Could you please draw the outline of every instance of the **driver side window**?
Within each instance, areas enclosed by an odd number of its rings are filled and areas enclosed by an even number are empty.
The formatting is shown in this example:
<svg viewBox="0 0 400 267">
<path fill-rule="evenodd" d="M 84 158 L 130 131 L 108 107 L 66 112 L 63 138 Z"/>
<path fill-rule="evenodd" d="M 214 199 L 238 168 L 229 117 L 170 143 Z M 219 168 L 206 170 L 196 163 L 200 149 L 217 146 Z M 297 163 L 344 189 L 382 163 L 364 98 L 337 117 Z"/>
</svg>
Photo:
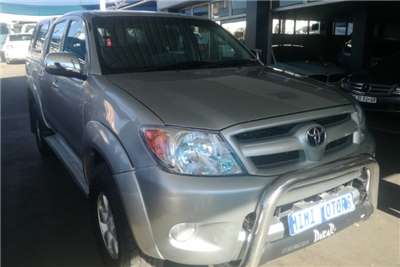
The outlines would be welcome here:
<svg viewBox="0 0 400 267">
<path fill-rule="evenodd" d="M 68 31 L 65 38 L 63 51 L 68 52 L 74 54 L 80 59 L 85 62 L 87 57 L 86 48 L 86 36 L 83 22 L 80 20 L 72 20 L 69 26 Z"/>
<path fill-rule="evenodd" d="M 62 39 L 63 35 L 65 31 L 67 21 L 63 21 L 58 23 L 57 23 L 53 29 L 53 31 L 51 35 L 49 47 L 48 52 L 52 53 L 55 52 L 59 52 L 60 50 Z"/>
</svg>

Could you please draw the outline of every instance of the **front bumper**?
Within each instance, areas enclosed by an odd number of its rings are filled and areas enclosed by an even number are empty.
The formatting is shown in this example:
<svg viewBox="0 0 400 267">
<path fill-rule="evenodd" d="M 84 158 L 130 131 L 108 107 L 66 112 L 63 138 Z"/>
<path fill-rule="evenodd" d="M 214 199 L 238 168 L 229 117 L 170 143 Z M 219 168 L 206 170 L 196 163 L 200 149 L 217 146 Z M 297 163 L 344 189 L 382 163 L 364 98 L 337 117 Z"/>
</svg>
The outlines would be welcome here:
<svg viewBox="0 0 400 267">
<path fill-rule="evenodd" d="M 298 171 L 272 178 L 251 176 L 237 177 L 195 177 L 175 175 L 164 172 L 157 167 L 136 170 L 136 173 L 125 173 L 115 177 L 118 182 L 130 225 L 137 241 L 143 252 L 151 256 L 180 263 L 206 265 L 240 261 L 241 266 L 257 266 L 261 263 L 291 252 L 313 243 L 315 238 L 313 230 L 323 231 L 334 225 L 336 232 L 360 220 L 368 217 L 376 206 L 379 178 L 379 166 L 369 154 L 362 154 L 357 156 L 339 160 L 313 168 Z M 287 234 L 287 229 L 283 229 L 279 238 L 270 234 L 272 225 L 276 223 L 275 213 L 278 207 L 337 187 L 363 174 L 368 168 L 370 177 L 367 197 L 357 204 L 355 211 L 292 237 Z M 195 224 L 196 232 L 190 242 L 176 243 L 171 236 L 171 228 L 181 224 Z M 250 214 L 255 214 L 254 226 L 250 230 L 244 231 L 244 223 Z M 139 188 L 138 192 L 132 192 L 133 187 Z"/>
<path fill-rule="evenodd" d="M 261 263 L 278 257 L 311 244 L 319 240 L 315 236 L 313 229 L 293 237 L 287 237 L 278 241 L 270 242 L 268 232 L 270 225 L 272 224 L 275 211 L 281 198 L 295 188 L 307 186 L 324 182 L 354 173 L 365 173 L 369 176 L 368 197 L 358 205 L 353 213 L 335 219 L 317 227 L 317 231 L 327 231 L 333 226 L 335 230 L 340 230 L 362 219 L 368 218 L 372 213 L 373 207 L 377 207 L 379 180 L 379 167 L 376 161 L 372 158 L 366 155 L 362 155 L 355 158 L 341 160 L 312 170 L 288 174 L 281 177 L 270 187 L 265 190 L 258 204 L 256 211 L 256 222 L 249 236 L 244 255 L 239 266 L 252 267 L 256 267 Z"/>
</svg>

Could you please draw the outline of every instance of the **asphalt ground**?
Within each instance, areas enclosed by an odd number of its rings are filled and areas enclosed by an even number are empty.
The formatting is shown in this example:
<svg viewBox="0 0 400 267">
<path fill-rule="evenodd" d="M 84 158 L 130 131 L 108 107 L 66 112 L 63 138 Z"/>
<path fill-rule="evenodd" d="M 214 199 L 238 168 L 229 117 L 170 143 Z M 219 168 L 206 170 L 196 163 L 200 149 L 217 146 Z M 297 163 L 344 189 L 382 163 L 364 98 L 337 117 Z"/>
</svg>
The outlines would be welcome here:
<svg viewBox="0 0 400 267">
<path fill-rule="evenodd" d="M 10 65 L 0 64 L 1 90 L 1 148 L 2 252 L 2 266 L 13 267 L 86 267 L 102 266 L 100 256 L 97 251 L 88 212 L 88 203 L 76 186 L 62 164 L 57 160 L 49 162 L 42 160 L 36 148 L 34 137 L 30 132 L 27 102 L 27 89 L 23 65 Z M 369 221 L 352 226 L 324 241 L 274 261 L 265 266 L 400 266 L 400 222 L 399 218 L 400 202 L 400 120 L 399 116 L 384 114 L 368 114 L 368 124 L 375 137 L 377 145 L 377 158 L 381 165 L 383 178 L 380 187 L 380 210 Z"/>
</svg>

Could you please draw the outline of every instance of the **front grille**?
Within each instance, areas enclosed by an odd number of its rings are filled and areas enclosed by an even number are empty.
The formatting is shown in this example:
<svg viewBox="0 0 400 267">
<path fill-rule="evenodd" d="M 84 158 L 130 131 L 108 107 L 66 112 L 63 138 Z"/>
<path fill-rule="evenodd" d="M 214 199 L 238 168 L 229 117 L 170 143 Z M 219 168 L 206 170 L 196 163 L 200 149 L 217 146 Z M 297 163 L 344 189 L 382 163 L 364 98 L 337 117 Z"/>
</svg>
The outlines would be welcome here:
<svg viewBox="0 0 400 267">
<path fill-rule="evenodd" d="M 288 164 L 299 161 L 301 156 L 301 152 L 299 151 L 290 151 L 292 152 L 287 152 L 270 155 L 265 155 L 261 156 L 251 157 L 251 159 L 255 166 L 260 169 L 275 167 L 280 166 L 278 165 Z"/>
<path fill-rule="evenodd" d="M 369 93 L 372 94 L 378 94 L 376 95 L 383 94 L 389 94 L 391 91 L 391 86 L 383 85 L 379 85 L 373 84 L 370 86 Z"/>
<path fill-rule="evenodd" d="M 351 83 L 350 86 L 350 90 L 361 93 L 365 93 L 371 95 L 387 95 L 391 93 L 392 87 L 390 85 L 376 84 L 356 83 Z"/>
<path fill-rule="evenodd" d="M 264 139 L 277 138 L 290 135 L 293 131 L 296 128 L 300 125 L 304 124 L 304 122 L 299 122 L 297 123 L 287 124 L 269 128 L 265 128 L 253 131 L 247 132 L 242 133 L 235 136 L 236 139 L 240 142 L 252 142 Z M 348 112 L 347 114 L 342 114 L 321 118 L 319 118 L 309 121 L 310 123 L 314 122 L 323 126 L 326 128 L 351 120 L 351 116 Z"/>
<path fill-rule="evenodd" d="M 340 153 L 348 153 L 353 146 L 353 133 L 358 130 L 358 126 L 351 114 L 356 111 L 350 105 L 345 107 L 333 108 L 341 112 L 318 111 L 292 115 L 247 123 L 243 125 L 238 125 L 223 131 L 224 136 L 231 144 L 250 173 L 258 175 L 273 175 L 278 174 L 306 166 L 315 162 L 323 160 L 326 156 L 330 158 L 339 157 Z M 307 141 L 306 133 L 312 126 L 322 125 L 326 132 L 326 138 L 324 143 L 319 146 L 315 146 Z"/>
<path fill-rule="evenodd" d="M 236 139 L 241 142 L 250 142 L 262 139 L 269 138 L 274 138 L 286 135 L 296 126 L 292 124 L 288 125 L 283 125 L 275 127 L 270 128 L 266 128 L 249 132 L 245 132 L 237 135 Z"/>
<path fill-rule="evenodd" d="M 336 140 L 330 143 L 326 146 L 325 151 L 327 153 L 331 153 L 341 149 L 351 144 L 352 142 L 353 136 L 351 135 L 344 137 Z"/>
<path fill-rule="evenodd" d="M 362 83 L 351 83 L 350 86 L 352 90 L 361 91 L 363 91 L 363 88 L 364 84 Z"/>
</svg>

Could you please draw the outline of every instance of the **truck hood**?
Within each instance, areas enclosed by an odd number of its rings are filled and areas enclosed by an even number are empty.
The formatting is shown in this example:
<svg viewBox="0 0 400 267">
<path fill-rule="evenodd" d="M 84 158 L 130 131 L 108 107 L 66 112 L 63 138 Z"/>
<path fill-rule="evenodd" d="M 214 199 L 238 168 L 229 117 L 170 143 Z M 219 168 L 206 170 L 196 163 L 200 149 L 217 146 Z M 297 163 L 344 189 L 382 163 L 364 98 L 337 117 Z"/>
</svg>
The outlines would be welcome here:
<svg viewBox="0 0 400 267">
<path fill-rule="evenodd" d="M 110 82 L 124 90 L 152 110 L 167 125 L 219 130 L 239 123 L 319 109 L 349 104 L 349 100 L 341 95 L 337 91 L 323 87 L 321 84 L 314 84 L 292 78 L 267 70 L 257 67 L 247 67 L 239 69 L 235 68 L 174 71 L 165 71 L 107 75 L 106 77 Z"/>
</svg>

